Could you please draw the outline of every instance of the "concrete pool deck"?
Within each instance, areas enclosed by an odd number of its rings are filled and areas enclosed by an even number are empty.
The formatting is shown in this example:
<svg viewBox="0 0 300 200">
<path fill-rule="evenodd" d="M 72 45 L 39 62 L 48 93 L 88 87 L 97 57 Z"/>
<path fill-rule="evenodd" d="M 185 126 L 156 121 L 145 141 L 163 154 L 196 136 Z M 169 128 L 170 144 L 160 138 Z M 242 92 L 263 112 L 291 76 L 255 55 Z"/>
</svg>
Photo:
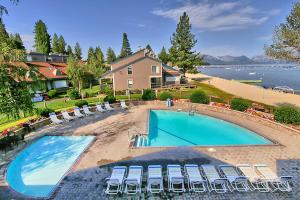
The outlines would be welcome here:
<svg viewBox="0 0 300 200">
<path fill-rule="evenodd" d="M 129 148 L 129 140 L 128 131 L 135 129 L 139 129 L 143 130 L 147 128 L 148 112 L 149 109 L 166 109 L 165 105 L 160 102 L 141 103 L 145 105 L 140 105 L 132 107 L 127 111 L 122 111 L 118 109 L 114 112 L 99 114 L 57 126 L 47 126 L 29 135 L 28 139 L 45 134 L 54 135 L 95 135 L 96 139 L 92 146 L 86 151 L 78 163 L 74 166 L 72 171 L 66 176 L 51 199 L 111 199 L 104 194 L 105 180 L 109 175 L 112 166 L 119 164 L 139 164 L 146 166 L 149 164 L 161 164 L 164 166 L 169 163 L 176 163 L 180 164 L 189 163 L 206 164 L 204 163 L 219 164 L 237 164 L 244 163 L 255 164 L 262 163 L 267 164 L 279 175 L 289 175 L 293 176 L 294 185 L 292 193 L 268 193 L 264 194 L 259 192 L 239 193 L 235 192 L 226 194 L 195 194 L 185 193 L 180 195 L 168 194 L 156 197 L 144 195 L 140 197 L 134 196 L 137 199 L 300 199 L 300 132 L 278 124 L 256 117 L 243 113 L 205 105 L 185 103 L 176 103 L 172 109 L 177 109 L 188 110 L 192 107 L 195 111 L 232 122 L 251 130 L 278 143 L 277 145 L 250 146 L 210 147 L 177 147 Z M 8 198 L 23 199 L 28 199 L 10 191 L 4 180 L 1 184 L 1 195 Z M 116 198 L 119 199 L 128 199 L 125 195 Z"/>
</svg>

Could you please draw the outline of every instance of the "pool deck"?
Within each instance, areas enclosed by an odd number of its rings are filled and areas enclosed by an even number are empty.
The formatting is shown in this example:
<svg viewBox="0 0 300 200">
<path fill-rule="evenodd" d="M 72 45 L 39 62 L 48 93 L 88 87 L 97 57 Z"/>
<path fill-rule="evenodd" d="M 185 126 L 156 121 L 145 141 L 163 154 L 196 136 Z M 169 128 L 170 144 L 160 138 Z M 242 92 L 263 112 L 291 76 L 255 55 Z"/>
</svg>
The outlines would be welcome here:
<svg viewBox="0 0 300 200">
<path fill-rule="evenodd" d="M 168 163 L 176 163 L 180 164 L 189 163 L 204 164 L 208 163 L 213 164 L 238 164 L 242 163 L 255 164 L 262 163 L 267 164 L 279 175 L 292 175 L 294 187 L 292 193 L 262 193 L 256 192 L 239 193 L 235 192 L 226 194 L 192 194 L 187 192 L 182 194 L 174 194 L 166 193 L 160 196 L 149 196 L 147 193 L 140 196 L 131 196 L 135 199 L 247 199 L 300 199 L 300 132 L 272 122 L 243 113 L 205 105 L 193 105 L 192 108 L 199 113 L 208 115 L 229 121 L 251 130 L 267 138 L 277 142 L 277 145 L 214 147 L 161 147 L 129 148 L 129 140 L 128 131 L 135 129 L 147 129 L 148 113 L 149 109 L 166 109 L 165 105 L 159 102 L 149 102 L 149 103 L 132 107 L 127 111 L 122 111 L 118 108 L 115 112 L 104 113 L 56 126 L 47 126 L 29 135 L 26 140 L 31 141 L 44 134 L 49 135 L 92 135 L 96 136 L 96 140 L 88 150 L 84 153 L 79 161 L 73 168 L 69 174 L 65 177 L 51 199 L 129 199 L 126 195 L 120 196 L 117 198 L 110 198 L 104 194 L 105 183 L 105 179 L 109 176 L 112 166 L 122 164 L 126 165 L 135 164 L 146 166 L 150 164 L 161 164 L 165 167 Z M 7 185 L 3 175 L 0 187 L 0 198 L 9 199 L 29 199 L 12 191 Z M 174 109 L 190 110 L 192 104 L 186 103 L 175 103 Z M 10 160 L 7 158 L 7 163 L 2 165 L 0 169 L 4 170 Z"/>
</svg>

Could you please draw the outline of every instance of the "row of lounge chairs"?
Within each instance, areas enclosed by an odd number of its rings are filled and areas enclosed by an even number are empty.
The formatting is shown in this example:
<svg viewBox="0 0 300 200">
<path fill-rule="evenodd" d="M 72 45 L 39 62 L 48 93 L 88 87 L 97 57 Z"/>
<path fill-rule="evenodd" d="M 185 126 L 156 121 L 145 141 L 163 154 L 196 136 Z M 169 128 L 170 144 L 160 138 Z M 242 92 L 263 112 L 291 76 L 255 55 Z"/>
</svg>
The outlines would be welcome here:
<svg viewBox="0 0 300 200">
<path fill-rule="evenodd" d="M 197 193 L 204 192 L 212 192 L 221 193 L 237 191 L 240 192 L 254 191 L 256 190 L 262 192 L 272 192 L 276 191 L 289 192 L 292 190 L 290 183 L 292 177 L 288 176 L 284 176 L 278 177 L 267 165 L 261 164 L 251 166 L 247 164 L 243 164 L 235 166 L 231 165 L 220 165 L 216 166 L 208 164 L 199 166 L 195 164 L 186 164 L 184 167 L 184 174 L 180 165 L 167 165 L 168 192 L 186 192 L 185 183 L 187 183 L 188 191 Z M 132 194 L 141 193 L 142 190 L 143 166 L 130 166 L 127 174 L 127 167 L 123 166 L 115 166 L 110 177 L 106 179 L 107 183 L 106 194 L 116 194 L 121 193 Z M 161 165 L 149 165 L 148 168 L 147 184 L 146 188 L 147 192 L 154 193 L 160 193 L 164 191 L 163 183 L 164 181 Z"/>
<path fill-rule="evenodd" d="M 61 114 L 63 118 L 65 121 L 69 121 L 86 116 L 94 115 L 96 113 L 92 111 L 91 111 L 89 106 L 85 105 L 84 105 L 82 109 L 84 114 L 82 114 L 81 109 L 77 107 L 75 108 L 74 109 L 74 115 L 72 116 L 66 111 L 61 111 Z M 108 103 L 110 102 L 105 102 L 104 105 L 104 109 L 101 104 L 96 104 L 96 111 L 103 112 L 112 111 L 116 110 Z M 51 121 L 55 124 L 60 124 L 64 122 L 63 120 L 59 119 L 55 113 L 50 113 L 49 116 Z M 125 101 L 121 101 L 121 107 L 123 110 L 128 109 L 128 107 L 125 103 Z"/>
</svg>

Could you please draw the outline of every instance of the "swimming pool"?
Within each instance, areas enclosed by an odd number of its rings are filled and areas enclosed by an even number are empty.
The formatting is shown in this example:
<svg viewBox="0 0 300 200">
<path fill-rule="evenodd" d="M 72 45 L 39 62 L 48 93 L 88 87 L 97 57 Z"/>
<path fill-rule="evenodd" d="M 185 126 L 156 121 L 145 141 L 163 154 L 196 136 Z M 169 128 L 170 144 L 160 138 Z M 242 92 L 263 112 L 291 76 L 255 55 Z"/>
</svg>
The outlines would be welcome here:
<svg viewBox="0 0 300 200">
<path fill-rule="evenodd" d="M 222 120 L 204 115 L 196 114 L 192 116 L 185 112 L 181 112 L 162 110 L 151 110 L 149 115 L 149 130 L 147 146 L 213 146 L 246 145 L 261 145 L 272 144 L 272 142 L 261 136 L 249 130 L 232 123 Z"/>
<path fill-rule="evenodd" d="M 81 154 L 89 145 L 93 140 L 95 136 L 44 136 L 27 147 L 17 156 L 9 166 L 6 175 L 6 179 L 10 187 L 22 194 L 32 197 L 38 197 L 45 198 L 50 197 L 56 186 L 67 172 L 70 169 Z"/>
</svg>

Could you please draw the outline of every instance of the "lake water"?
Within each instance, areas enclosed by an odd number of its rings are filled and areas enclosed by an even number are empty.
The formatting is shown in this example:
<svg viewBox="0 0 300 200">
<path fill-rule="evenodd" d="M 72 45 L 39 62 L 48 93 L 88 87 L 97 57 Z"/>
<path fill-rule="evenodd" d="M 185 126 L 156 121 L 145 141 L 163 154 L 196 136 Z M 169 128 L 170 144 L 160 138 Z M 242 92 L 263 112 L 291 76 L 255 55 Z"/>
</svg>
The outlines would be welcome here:
<svg viewBox="0 0 300 200">
<path fill-rule="evenodd" d="M 231 79 L 240 80 L 263 80 L 259 85 L 268 88 L 272 88 L 278 86 L 287 86 L 295 90 L 296 93 L 300 94 L 300 66 L 294 65 L 243 65 L 225 65 L 227 66 L 221 65 L 212 65 L 204 68 L 200 66 L 199 70 L 204 74 L 218 77 L 231 80 Z"/>
</svg>

